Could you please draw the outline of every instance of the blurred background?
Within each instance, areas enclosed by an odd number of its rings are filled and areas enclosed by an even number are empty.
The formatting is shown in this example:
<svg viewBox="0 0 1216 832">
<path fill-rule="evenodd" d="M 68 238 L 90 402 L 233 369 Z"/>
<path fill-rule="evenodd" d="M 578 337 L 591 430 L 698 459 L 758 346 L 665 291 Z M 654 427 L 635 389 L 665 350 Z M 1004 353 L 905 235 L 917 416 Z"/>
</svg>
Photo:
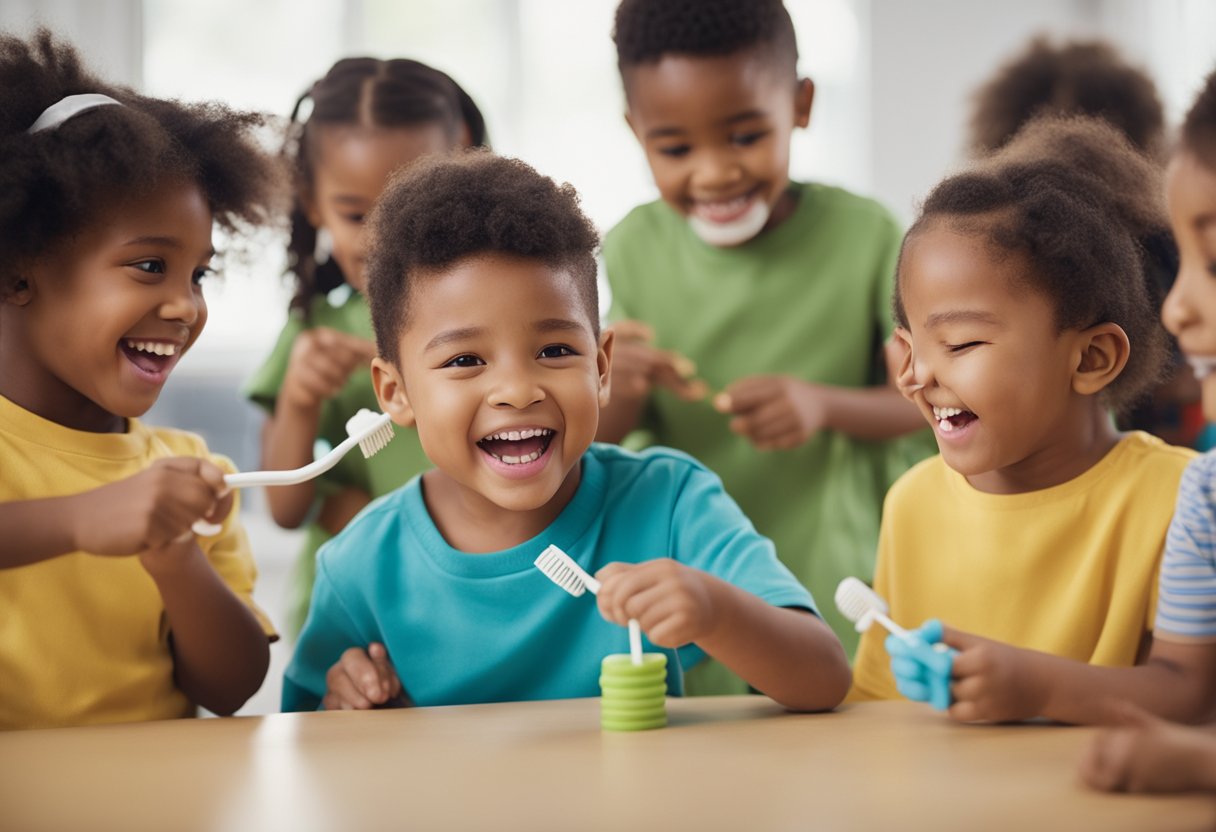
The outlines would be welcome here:
<svg viewBox="0 0 1216 832">
<path fill-rule="evenodd" d="M 610 34 L 615 0 L 0 0 L 0 30 L 23 36 L 42 23 L 74 42 L 99 74 L 158 96 L 223 100 L 235 106 L 286 116 L 300 93 L 341 56 L 412 57 L 444 70 L 467 90 L 485 113 L 494 150 L 523 159 L 554 179 L 574 183 L 591 218 L 605 231 L 635 205 L 657 197 L 640 150 L 622 119 L 624 107 Z M 795 136 L 791 176 L 836 184 L 879 199 L 908 223 L 919 199 L 963 158 L 973 90 L 1035 35 L 1109 40 L 1156 81 L 1172 128 L 1208 73 L 1216 66 L 1216 0 L 786 0 L 797 30 L 801 73 L 814 79 L 817 90 L 810 128 Z M 245 470 L 256 466 L 260 414 L 239 395 L 239 386 L 269 351 L 286 317 L 283 240 L 268 234 L 245 262 L 228 264 L 222 279 L 205 283 L 211 310 L 207 331 L 177 369 L 147 421 L 196 431 Z M 288 571 L 299 545 L 297 534 L 275 528 L 256 492 L 246 495 L 245 517 L 261 572 L 257 598 L 280 621 Z M 277 712 L 280 675 L 292 646 L 279 642 L 266 685 L 241 713 Z"/>
</svg>

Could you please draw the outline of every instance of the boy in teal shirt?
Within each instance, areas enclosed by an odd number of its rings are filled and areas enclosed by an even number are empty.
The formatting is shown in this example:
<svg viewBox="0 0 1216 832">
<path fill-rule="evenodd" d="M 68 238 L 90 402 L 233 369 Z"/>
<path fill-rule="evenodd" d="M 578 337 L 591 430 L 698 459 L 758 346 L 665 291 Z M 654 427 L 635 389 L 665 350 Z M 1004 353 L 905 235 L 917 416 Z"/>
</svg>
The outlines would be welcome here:
<svg viewBox="0 0 1216 832">
<path fill-rule="evenodd" d="M 902 230 L 881 205 L 837 188 L 788 180 L 791 131 L 808 124 L 814 85 L 796 74 L 797 50 L 791 20 L 779 0 L 625 0 L 617 10 L 615 35 L 629 123 L 643 146 L 662 199 L 634 210 L 604 239 L 604 256 L 618 338 L 613 401 L 606 410 L 598 439 L 617 442 L 634 428 L 643 427 L 655 442 L 685 450 L 721 476 L 727 489 L 761 533 L 773 539 L 783 561 L 815 595 L 830 595 L 843 576 L 872 574 L 882 498 L 889 483 L 914 461 L 932 451 L 931 441 L 884 441 L 923 428 L 916 414 L 884 380 L 882 349 L 892 330 L 889 298 Z M 716 672 L 694 681 L 693 693 L 741 691 L 738 680 Z M 857 635 L 834 610 L 823 611 L 850 653 Z M 700 379 L 681 379 L 679 355 L 695 361 Z"/>
<path fill-rule="evenodd" d="M 642 454 L 591 444 L 607 394 L 614 335 L 599 331 L 594 256 L 597 237 L 569 185 L 561 188 L 518 161 L 474 153 L 461 159 L 433 159 L 398 175 L 382 196 L 373 218 L 368 293 L 379 354 L 371 366 L 380 407 L 399 425 L 413 427 L 435 468 L 373 503 L 320 552 L 313 603 L 284 682 L 284 710 L 366 708 L 392 701 L 434 705 L 598 695 L 599 664 L 604 654 L 625 652 L 627 620 L 638 620 L 651 646 L 668 654 L 670 692 L 681 692 L 680 670 L 711 654 L 786 707 L 819 711 L 839 704 L 851 678 L 839 641 L 814 613 L 814 603 L 707 470 L 681 453 L 657 448 Z M 596 599 L 570 597 L 533 566 L 533 560 L 551 543 L 560 547 L 603 583 Z"/>
</svg>

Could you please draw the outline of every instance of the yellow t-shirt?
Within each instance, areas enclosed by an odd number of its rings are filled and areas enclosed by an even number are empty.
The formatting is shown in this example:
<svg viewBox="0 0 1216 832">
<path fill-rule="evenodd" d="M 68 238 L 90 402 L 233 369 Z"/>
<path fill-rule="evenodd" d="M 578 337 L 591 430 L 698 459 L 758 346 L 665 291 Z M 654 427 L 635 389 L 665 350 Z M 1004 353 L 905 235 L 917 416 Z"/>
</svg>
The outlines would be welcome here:
<svg viewBox="0 0 1216 832">
<path fill-rule="evenodd" d="M 48 727 L 185 717 L 194 715 L 194 706 L 176 686 L 163 604 L 157 588 L 136 557 L 107 557 L 75 552 L 25 566 L 0 570 L 0 729 Z M 231 472 L 232 462 L 209 453 L 202 439 L 190 433 L 145 426 L 132 418 L 125 434 L 99 434 L 72 430 L 41 418 L 0 396 L 0 501 L 30 500 L 80 493 L 134 475 L 158 458 L 173 456 L 205 456 Z M 274 627 L 251 600 L 256 572 L 235 503 L 219 534 L 198 541 L 219 577 L 252 609 L 270 638 Z"/>
<path fill-rule="evenodd" d="M 1182 472 L 1196 452 L 1171 446 L 1143 432 L 1128 433 L 1097 465 L 1067 483 L 1030 493 L 998 495 L 978 491 L 938 456 L 922 462 L 897 481 L 885 499 L 874 587 L 889 602 L 891 619 L 911 629 L 930 618 L 988 638 L 1097 665 L 1131 666 L 1144 636 L 1152 628 L 1159 564 Z M 851 700 L 898 698 L 881 629 L 876 625 L 863 635 L 855 663 Z"/>
</svg>

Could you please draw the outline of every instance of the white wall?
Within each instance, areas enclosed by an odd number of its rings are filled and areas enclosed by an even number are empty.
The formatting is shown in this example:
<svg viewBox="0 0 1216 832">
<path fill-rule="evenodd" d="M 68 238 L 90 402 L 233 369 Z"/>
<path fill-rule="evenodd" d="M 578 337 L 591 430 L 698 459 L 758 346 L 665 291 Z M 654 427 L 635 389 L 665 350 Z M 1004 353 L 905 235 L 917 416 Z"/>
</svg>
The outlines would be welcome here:
<svg viewBox="0 0 1216 832">
<path fill-rule="evenodd" d="M 46 25 L 58 34 L 74 42 L 84 54 L 90 67 L 107 80 L 135 87 L 140 86 L 143 78 L 143 33 L 141 0 L 3 0 L 0 4 L 0 31 L 25 37 L 38 25 Z"/>
</svg>

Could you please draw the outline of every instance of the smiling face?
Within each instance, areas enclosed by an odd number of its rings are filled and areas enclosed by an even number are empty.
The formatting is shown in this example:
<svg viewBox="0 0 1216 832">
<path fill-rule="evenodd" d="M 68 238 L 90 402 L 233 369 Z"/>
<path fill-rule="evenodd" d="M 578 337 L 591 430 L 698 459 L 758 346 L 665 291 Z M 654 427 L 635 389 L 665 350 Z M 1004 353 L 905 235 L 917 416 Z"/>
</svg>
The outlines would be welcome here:
<svg viewBox="0 0 1216 832">
<path fill-rule="evenodd" d="M 1177 337 L 1180 348 L 1194 367 L 1202 388 L 1203 412 L 1208 421 L 1216 420 L 1216 172 L 1205 166 L 1191 153 L 1184 153 L 1172 161 L 1168 170 L 1167 189 L 1171 226 L 1179 248 L 1180 266 L 1176 280 L 1163 306 L 1162 319 L 1168 330 Z"/>
<path fill-rule="evenodd" d="M 661 197 L 689 221 L 695 232 L 711 245 L 737 246 L 785 220 L 794 210 L 794 201 L 788 192 L 790 143 L 793 128 L 807 126 L 814 90 L 809 80 L 796 81 L 789 71 L 757 50 L 745 50 L 723 57 L 664 56 L 657 63 L 632 66 L 624 72 L 628 103 L 627 120 L 642 145 Z"/>
<path fill-rule="evenodd" d="M 177 182 L 112 207 L 101 222 L 68 239 L 61 250 L 22 269 L 25 285 L 3 303 L 0 321 L 0 394 L 42 417 L 75 429 L 102 432 L 125 431 L 125 418 L 140 416 L 154 404 L 172 368 L 200 334 L 208 315 L 200 284 L 212 256 L 212 214 L 198 186 Z"/>
<path fill-rule="evenodd" d="M 332 255 L 350 286 L 362 292 L 367 281 L 364 271 L 366 252 L 365 219 L 394 171 L 426 155 L 443 152 L 452 148 L 453 140 L 443 125 L 436 123 L 409 127 L 373 128 L 350 126 L 320 127 L 316 134 L 317 146 L 313 172 L 312 193 L 304 196 L 305 209 L 310 223 L 329 232 L 333 242 Z"/>
<path fill-rule="evenodd" d="M 381 404 L 399 425 L 415 424 L 426 455 L 437 467 L 427 482 L 429 497 L 440 489 L 458 499 L 435 501 L 445 509 L 462 505 L 477 522 L 510 513 L 532 513 L 538 534 L 560 511 L 578 488 L 578 462 L 596 434 L 600 406 L 607 402 L 611 333 L 598 337 L 572 275 L 536 260 L 499 254 L 468 257 L 434 274 L 419 277 L 410 290 L 407 322 L 400 336 L 397 365 L 378 358 L 373 363 L 373 376 Z"/>
<path fill-rule="evenodd" d="M 1078 394 L 1076 372 L 1087 342 L 1085 333 L 1057 329 L 1054 306 L 1043 293 L 1031 287 L 1024 277 L 1025 259 L 1014 253 L 998 256 L 982 237 L 933 222 L 908 241 L 900 266 L 900 293 L 909 328 L 911 359 L 905 375 L 921 387 L 909 395 L 933 426 L 944 461 L 981 490 L 999 493 L 1032 490 L 1059 483 L 1085 468 L 1077 459 L 1081 434 L 1093 421 L 1097 397 Z"/>
</svg>

